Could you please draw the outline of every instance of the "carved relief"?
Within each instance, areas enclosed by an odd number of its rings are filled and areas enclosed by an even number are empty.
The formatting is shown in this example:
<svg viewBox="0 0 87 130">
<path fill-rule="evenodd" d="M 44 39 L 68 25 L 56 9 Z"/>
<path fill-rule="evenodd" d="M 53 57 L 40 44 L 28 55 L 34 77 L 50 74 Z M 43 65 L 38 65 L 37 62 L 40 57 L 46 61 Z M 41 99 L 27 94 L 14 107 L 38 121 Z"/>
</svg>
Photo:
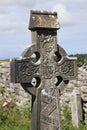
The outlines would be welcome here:
<svg viewBox="0 0 87 130">
<path fill-rule="evenodd" d="M 42 32 L 38 31 L 38 40 L 40 42 L 40 44 L 42 46 L 42 49 L 43 49 L 43 47 L 47 50 L 47 52 L 50 52 L 53 49 L 54 44 L 56 44 L 56 36 L 55 35 L 56 33 L 55 32 L 52 32 L 47 30 L 46 31 L 42 31 Z M 52 46 L 52 49 L 47 49 L 50 48 Z M 46 47 L 44 46 L 47 45 Z M 46 48 L 47 47 L 47 48 Z"/>
<path fill-rule="evenodd" d="M 43 61 L 44 62 L 49 61 L 50 63 L 51 58 L 49 58 L 53 56 L 51 56 L 55 49 L 56 39 L 55 33 L 54 33 L 47 31 L 43 31 L 42 33 L 38 32 L 38 39 L 39 43 L 41 46 L 41 50 Z"/>
<path fill-rule="evenodd" d="M 46 36 L 42 34 L 39 38 L 40 38 L 40 42 L 42 45 L 42 51 L 44 49 L 45 52 L 43 53 L 47 52 L 45 53 L 50 53 L 54 48 L 54 37 L 53 37 L 50 35 L 48 35 Z"/>
<path fill-rule="evenodd" d="M 36 26 L 40 27 L 41 19 L 41 18 L 36 15 L 35 14 L 32 18 L 32 21 L 33 25 L 38 25 Z"/>
<path fill-rule="evenodd" d="M 54 127 L 56 128 L 54 130 L 56 130 L 58 127 L 58 119 L 57 115 L 58 117 L 57 110 L 56 97 L 54 96 L 48 95 L 50 94 L 44 94 L 46 95 L 40 94 L 42 95 L 41 98 L 41 106 L 42 106 L 44 107 L 41 107 L 40 118 L 41 123 L 42 125 L 42 129 L 40 130 L 45 130 L 47 126 L 48 130 L 50 130 L 49 126 L 52 125 L 52 130 L 53 130 Z"/>
<path fill-rule="evenodd" d="M 33 13 L 33 16 L 31 17 L 30 28 L 32 28 L 34 26 L 37 27 L 52 28 L 59 28 L 59 24 L 57 20 L 55 19 L 57 19 L 57 15 L 56 14 L 52 15 L 54 14 L 49 15 L 46 13 L 45 12 L 45 16 L 41 14 L 40 16 L 40 12 L 38 16 L 36 13 Z M 32 23 L 33 25 L 32 27 Z"/>
<path fill-rule="evenodd" d="M 62 65 L 60 67 L 60 71 L 61 73 L 66 75 L 67 76 L 74 76 L 74 62 L 72 61 L 67 60 L 65 61 L 64 61 Z"/>
<path fill-rule="evenodd" d="M 52 77 L 53 75 L 55 70 L 54 65 L 45 63 L 43 63 L 42 68 L 42 76 L 47 79 L 53 78 Z"/>
<path fill-rule="evenodd" d="M 19 82 L 29 82 L 37 72 L 38 70 L 38 66 L 33 65 L 30 60 L 22 60 L 20 61 L 16 61 L 16 70 L 17 68 L 16 75 L 16 80 Z"/>
</svg>

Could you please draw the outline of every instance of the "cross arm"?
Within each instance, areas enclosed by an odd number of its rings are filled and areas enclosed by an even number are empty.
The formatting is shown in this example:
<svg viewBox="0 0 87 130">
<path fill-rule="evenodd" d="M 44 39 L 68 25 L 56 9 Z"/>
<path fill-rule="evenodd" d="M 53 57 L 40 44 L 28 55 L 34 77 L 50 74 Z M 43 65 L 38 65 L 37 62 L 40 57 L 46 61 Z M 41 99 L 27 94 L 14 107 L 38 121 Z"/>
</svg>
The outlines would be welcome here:
<svg viewBox="0 0 87 130">
<path fill-rule="evenodd" d="M 16 83 L 30 83 L 33 77 L 34 77 L 38 76 L 39 72 L 39 65 L 37 65 L 33 63 L 32 64 L 31 58 L 24 58 L 22 59 L 12 59 L 11 63 L 10 64 L 11 68 L 10 66 L 11 70 L 10 71 L 11 78 L 11 82 Z"/>
<path fill-rule="evenodd" d="M 77 78 L 77 58 L 75 57 L 71 57 L 65 56 L 63 57 L 62 57 L 61 61 L 58 62 L 56 66 L 56 75 L 58 75 L 62 77 L 64 81 L 65 80 L 72 80 Z"/>
</svg>

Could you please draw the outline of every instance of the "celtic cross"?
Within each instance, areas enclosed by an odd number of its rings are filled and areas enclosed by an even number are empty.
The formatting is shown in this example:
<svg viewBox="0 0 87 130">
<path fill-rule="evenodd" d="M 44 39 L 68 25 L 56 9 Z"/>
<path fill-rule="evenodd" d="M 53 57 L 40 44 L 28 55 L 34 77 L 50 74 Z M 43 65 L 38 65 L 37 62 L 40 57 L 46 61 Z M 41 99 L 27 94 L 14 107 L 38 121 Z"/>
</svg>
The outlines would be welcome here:
<svg viewBox="0 0 87 130">
<path fill-rule="evenodd" d="M 23 88 L 29 93 L 32 95 L 32 109 L 31 126 L 31 130 L 61 130 L 61 125 L 60 106 L 59 99 L 62 91 L 67 85 L 68 81 L 73 79 L 76 78 L 77 74 L 76 62 L 76 58 L 72 58 L 68 57 L 66 52 L 65 51 L 61 46 L 57 44 L 57 31 L 60 27 L 58 22 L 57 13 L 55 12 L 51 12 L 31 11 L 30 24 L 29 29 L 31 30 L 32 34 L 32 45 L 25 50 L 19 59 L 13 59 L 11 62 L 11 82 L 18 83 L 20 83 Z M 36 61 L 34 62 L 31 57 L 34 53 L 36 56 Z"/>
</svg>

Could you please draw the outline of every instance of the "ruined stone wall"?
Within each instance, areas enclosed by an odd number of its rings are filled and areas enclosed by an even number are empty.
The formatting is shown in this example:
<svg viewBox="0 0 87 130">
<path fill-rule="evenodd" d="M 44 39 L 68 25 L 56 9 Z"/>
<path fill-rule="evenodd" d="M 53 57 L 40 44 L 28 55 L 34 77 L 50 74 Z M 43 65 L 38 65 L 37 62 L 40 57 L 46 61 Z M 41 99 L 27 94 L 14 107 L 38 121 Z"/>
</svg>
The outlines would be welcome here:
<svg viewBox="0 0 87 130">
<path fill-rule="evenodd" d="M 0 65 L 0 101 L 4 98 L 8 100 L 9 99 L 10 99 L 14 100 L 18 107 L 24 107 L 26 105 L 30 105 L 30 98 L 31 98 L 28 93 L 26 93 L 23 89 L 20 84 L 16 84 L 10 83 L 10 63 L 8 62 L 1 62 Z"/>
<path fill-rule="evenodd" d="M 82 105 L 82 109 L 83 115 L 85 120 L 87 120 L 87 64 L 86 63 L 84 64 L 80 67 L 78 69 L 78 78 L 75 80 L 70 81 L 67 87 L 63 92 L 61 98 L 61 102 L 64 103 L 62 102 L 67 103 L 71 108 L 72 103 L 71 101 L 72 101 L 73 90 L 78 90 L 81 95 Z"/>
</svg>

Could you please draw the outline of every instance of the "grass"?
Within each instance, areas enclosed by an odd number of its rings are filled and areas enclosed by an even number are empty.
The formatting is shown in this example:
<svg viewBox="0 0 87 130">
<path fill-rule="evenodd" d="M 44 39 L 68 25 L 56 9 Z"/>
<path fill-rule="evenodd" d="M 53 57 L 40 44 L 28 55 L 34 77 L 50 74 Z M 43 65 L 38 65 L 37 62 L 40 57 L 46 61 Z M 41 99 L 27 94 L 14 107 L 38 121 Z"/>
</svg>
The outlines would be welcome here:
<svg viewBox="0 0 87 130">
<path fill-rule="evenodd" d="M 78 127 L 80 128 L 77 128 L 73 127 L 71 113 L 70 108 L 66 105 L 64 105 L 63 108 L 63 115 L 62 126 L 62 130 L 87 130 L 87 124 L 84 124 L 84 121 L 83 124 L 80 124 L 82 125 Z"/>
<path fill-rule="evenodd" d="M 7 60 L 0 60 L 0 63 L 5 62 L 9 62 L 9 59 L 5 59 Z"/>
<path fill-rule="evenodd" d="M 20 111 L 14 103 L 9 106 L 9 108 L 2 108 L 2 103 L 0 103 L 0 130 L 30 130 L 30 122 L 31 114 L 29 113 L 31 113 L 29 108 L 25 108 L 21 110 Z"/>
<path fill-rule="evenodd" d="M 25 108 L 21 110 L 17 108 L 17 107 L 13 101 L 9 107 L 7 107 L 3 108 L 2 105 L 4 101 L 3 99 L 0 103 L 0 130 L 30 130 L 31 116 L 31 112 L 29 108 Z M 74 128 L 72 124 L 71 113 L 71 112 L 68 106 L 64 105 L 62 110 L 63 112 L 62 126 L 62 130 L 87 130 L 87 125 L 85 124 L 86 125 L 82 125 L 78 128 Z"/>
<path fill-rule="evenodd" d="M 31 115 L 31 113 L 29 108 L 25 108 L 21 110 L 19 110 L 15 104 L 16 103 L 12 103 L 9 108 L 4 108 L 3 110 L 2 106 L 3 100 L 1 104 L 0 102 L 0 111 L 1 109 L 0 114 L 0 130 L 30 130 L 30 125 L 31 119 L 30 121 Z M 87 130 L 87 125 L 84 125 L 83 127 L 83 125 L 78 128 L 74 128 L 72 124 L 71 116 L 71 112 L 68 106 L 64 106 L 63 109 L 63 115 L 62 126 L 62 130 Z"/>
</svg>

